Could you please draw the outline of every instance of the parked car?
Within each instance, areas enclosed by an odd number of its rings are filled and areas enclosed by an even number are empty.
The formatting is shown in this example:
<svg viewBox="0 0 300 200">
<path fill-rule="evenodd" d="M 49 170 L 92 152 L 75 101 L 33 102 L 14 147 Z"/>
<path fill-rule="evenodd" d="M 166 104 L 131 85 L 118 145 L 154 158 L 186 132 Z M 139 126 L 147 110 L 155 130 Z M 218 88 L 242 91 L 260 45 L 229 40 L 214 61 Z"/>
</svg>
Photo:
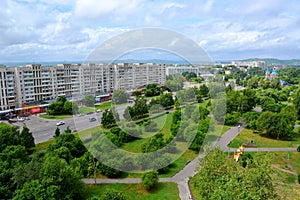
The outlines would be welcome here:
<svg viewBox="0 0 300 200">
<path fill-rule="evenodd" d="M 103 110 L 99 109 L 95 112 L 99 113 L 104 111 Z"/>
<path fill-rule="evenodd" d="M 21 117 L 22 118 L 17 118 L 18 121 L 21 122 L 25 121 L 25 119 Z"/>
<path fill-rule="evenodd" d="M 93 114 L 93 112 L 87 112 L 89 113 L 85 113 L 88 115 Z"/>
<path fill-rule="evenodd" d="M 92 117 L 90 118 L 89 119 L 90 122 L 96 121 L 96 118 Z"/>
<path fill-rule="evenodd" d="M 66 123 L 63 121 L 61 121 L 57 123 L 56 122 L 56 126 L 64 125 Z"/>
<path fill-rule="evenodd" d="M 25 120 L 29 120 L 31 119 L 27 116 L 23 117 Z"/>
</svg>

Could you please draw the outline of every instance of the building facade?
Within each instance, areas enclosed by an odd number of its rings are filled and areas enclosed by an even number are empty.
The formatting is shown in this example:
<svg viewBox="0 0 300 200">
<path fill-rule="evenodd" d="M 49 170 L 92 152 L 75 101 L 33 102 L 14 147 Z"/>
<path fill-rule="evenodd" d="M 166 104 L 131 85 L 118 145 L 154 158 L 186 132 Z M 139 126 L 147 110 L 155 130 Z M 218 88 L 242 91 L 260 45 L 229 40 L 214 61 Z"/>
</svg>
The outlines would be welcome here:
<svg viewBox="0 0 300 200">
<path fill-rule="evenodd" d="M 75 65 L 67 64 L 61 64 L 54 66 L 43 66 L 39 64 L 32 64 L 20 67 L 8 67 L 1 65 L 0 68 L 0 111 L 3 110 L 21 107 L 25 104 L 30 104 L 36 102 L 41 102 L 55 99 L 61 96 L 71 97 L 82 96 L 86 94 L 93 94 L 98 95 L 104 93 L 113 92 L 113 90 L 118 89 L 131 90 L 150 83 L 155 83 L 159 85 L 163 85 L 165 81 L 165 76 L 166 66 L 162 64 L 144 63 L 123 63 L 106 65 L 108 64 L 92 64 L 79 64 Z"/>
<path fill-rule="evenodd" d="M 166 75 L 182 74 L 184 72 L 192 72 L 196 74 L 198 78 L 201 74 L 201 68 L 203 72 L 203 69 L 201 67 L 197 66 L 178 66 L 174 65 L 176 66 L 168 66 L 166 69 Z"/>
</svg>

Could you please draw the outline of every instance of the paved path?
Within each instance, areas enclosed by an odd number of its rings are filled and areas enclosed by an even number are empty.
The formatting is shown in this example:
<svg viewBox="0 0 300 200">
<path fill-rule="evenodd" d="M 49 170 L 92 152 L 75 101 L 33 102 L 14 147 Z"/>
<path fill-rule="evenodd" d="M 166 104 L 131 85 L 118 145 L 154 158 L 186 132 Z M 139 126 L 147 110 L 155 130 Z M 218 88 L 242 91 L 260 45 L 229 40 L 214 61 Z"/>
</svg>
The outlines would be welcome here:
<svg viewBox="0 0 300 200">
<path fill-rule="evenodd" d="M 192 195 L 189 186 L 189 179 L 195 175 L 197 171 L 201 167 L 198 162 L 200 157 L 205 157 L 203 152 L 193 160 L 189 163 L 181 170 L 171 178 L 160 178 L 158 182 L 172 182 L 176 183 L 178 188 L 179 194 L 181 200 L 188 200 L 192 199 Z M 226 132 L 216 141 L 211 144 L 212 147 L 217 147 L 218 145 L 222 151 L 228 151 L 232 152 L 236 150 L 236 148 L 229 148 L 228 145 L 242 130 L 245 127 L 243 126 L 239 127 L 232 127 Z M 140 183 L 142 179 L 138 178 L 126 178 L 124 179 L 83 179 L 83 182 L 87 184 L 91 184 L 120 183 Z M 274 152 L 275 151 L 296 151 L 296 148 L 245 148 L 245 151 L 251 152 L 266 151 Z"/>
</svg>

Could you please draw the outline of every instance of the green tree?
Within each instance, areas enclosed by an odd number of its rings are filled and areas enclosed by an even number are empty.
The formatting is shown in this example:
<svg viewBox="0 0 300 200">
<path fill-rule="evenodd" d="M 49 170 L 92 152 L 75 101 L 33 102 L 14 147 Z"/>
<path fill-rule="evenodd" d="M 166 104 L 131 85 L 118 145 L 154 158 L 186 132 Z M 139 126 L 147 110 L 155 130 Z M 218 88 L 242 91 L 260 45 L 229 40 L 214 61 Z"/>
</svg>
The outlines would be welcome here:
<svg viewBox="0 0 300 200">
<path fill-rule="evenodd" d="M 89 107 L 93 107 L 95 103 L 95 96 L 92 94 L 87 94 L 84 98 L 83 102 L 84 102 L 85 105 Z"/>
<path fill-rule="evenodd" d="M 116 118 L 115 120 L 114 115 L 112 109 L 108 110 L 105 110 L 102 115 L 101 122 L 102 126 L 105 128 L 110 128 L 116 126 L 117 122 L 116 124 Z"/>
<path fill-rule="evenodd" d="M 74 135 L 74 134 L 69 133 L 65 133 L 63 134 L 62 134 L 58 137 L 55 138 L 56 142 L 55 144 L 49 146 L 47 150 L 47 151 L 51 152 L 55 150 L 55 149 L 59 149 L 60 147 L 64 147 L 68 148 L 72 156 L 77 158 L 82 156 L 86 151 L 86 149 L 82 142 L 82 141 L 79 137 Z"/>
<path fill-rule="evenodd" d="M 174 100 L 172 94 L 173 93 L 164 93 L 166 94 L 161 94 L 159 98 L 160 105 L 161 105 L 166 108 L 174 105 Z"/>
<path fill-rule="evenodd" d="M 75 174 L 71 167 L 67 164 L 65 160 L 59 158 L 52 155 L 46 156 L 46 157 L 41 170 L 39 179 L 41 184 L 45 190 L 45 195 L 50 199 L 72 199 L 76 200 L 76 199 L 80 200 L 83 198 L 82 194 L 83 188 L 83 184 L 79 175 Z"/>
<path fill-rule="evenodd" d="M 54 137 L 59 137 L 60 135 L 60 129 L 57 127 L 55 131 Z"/>
<path fill-rule="evenodd" d="M 81 176 L 86 178 L 89 177 L 94 176 L 96 170 L 99 165 L 99 162 L 94 159 L 93 155 L 89 152 L 84 152 L 86 153 L 82 156 L 78 158 L 72 159 L 70 165 L 76 173 L 81 175 Z"/>
<path fill-rule="evenodd" d="M 294 102 L 293 102 L 295 106 L 297 109 L 297 116 L 299 120 L 300 118 L 300 87 L 296 92 L 294 96 Z"/>
<path fill-rule="evenodd" d="M 193 189 L 194 195 L 199 199 L 270 199 L 268 200 L 279 199 L 274 186 L 272 178 L 272 169 L 269 164 L 270 160 L 267 154 L 260 154 L 252 158 L 252 161 L 250 162 L 244 167 L 230 159 L 219 149 L 215 149 L 208 154 L 205 158 L 201 160 L 201 169 L 198 174 L 193 177 L 190 183 Z"/>
<path fill-rule="evenodd" d="M 58 157 L 65 160 L 67 163 L 71 163 L 70 162 L 72 158 L 70 151 L 67 147 L 61 146 L 63 147 L 61 147 L 57 149 L 55 149 L 53 153 Z"/>
<path fill-rule="evenodd" d="M 172 75 L 172 80 L 167 80 L 164 85 L 164 86 L 168 91 L 172 91 L 172 92 L 181 90 L 183 87 L 183 83 L 182 76 L 178 74 L 174 75 Z"/>
<path fill-rule="evenodd" d="M 161 90 L 160 89 L 156 84 L 149 84 L 146 86 L 145 95 L 147 97 L 151 97 L 160 95 Z"/>
<path fill-rule="evenodd" d="M 224 121 L 226 112 L 226 100 L 222 98 L 218 98 L 220 99 L 215 99 L 212 103 L 212 108 L 213 106 L 212 112 L 216 120 L 220 122 Z"/>
<path fill-rule="evenodd" d="M 199 91 L 200 89 L 200 94 L 205 97 L 207 97 L 209 94 L 209 88 L 204 84 L 200 86 Z"/>
<path fill-rule="evenodd" d="M 68 99 L 64 96 L 60 96 L 57 100 L 57 102 L 62 102 L 63 105 L 67 100 Z"/>
<path fill-rule="evenodd" d="M 224 124 L 230 126 L 236 125 L 239 121 L 239 113 L 236 112 L 232 114 L 227 113 L 225 117 L 225 121 Z"/>
<path fill-rule="evenodd" d="M 135 100 L 135 102 L 134 106 L 128 106 L 128 109 L 125 110 L 124 117 L 126 117 L 126 119 L 130 119 L 129 116 L 133 119 L 138 119 L 142 118 L 146 116 L 148 116 L 149 110 L 148 111 L 147 100 L 144 98 L 139 98 Z"/>
<path fill-rule="evenodd" d="M 148 190 L 149 190 L 155 186 L 158 182 L 158 175 L 159 175 L 157 171 L 149 171 L 151 172 L 147 172 L 142 175 L 142 185 Z"/>
<path fill-rule="evenodd" d="M 166 144 L 164 140 L 163 135 L 162 133 L 159 133 L 154 136 L 155 137 L 150 138 L 150 140 L 143 144 L 142 148 L 142 152 L 145 153 L 153 152 L 162 148 L 163 148 Z"/>
<path fill-rule="evenodd" d="M 73 114 L 73 111 L 76 111 L 74 110 L 76 109 L 73 110 L 73 104 L 72 102 L 68 101 L 67 100 L 64 104 L 63 109 L 63 113 L 66 114 Z"/>
<path fill-rule="evenodd" d="M 22 188 L 16 191 L 16 195 L 14 196 L 13 200 L 20 200 L 18 199 L 27 200 L 33 200 L 31 199 L 39 200 L 50 199 L 46 191 L 46 190 L 40 182 L 39 180 L 31 180 L 33 181 L 26 182 Z"/>
<path fill-rule="evenodd" d="M 290 121 L 291 117 L 287 116 L 285 112 L 279 113 L 279 114 L 268 111 L 266 111 L 261 114 L 257 120 L 256 124 L 258 130 L 263 131 L 261 132 L 267 135 L 265 136 L 276 138 L 278 139 L 282 138 L 286 138 L 287 139 L 293 137 L 294 133 L 293 131 L 294 127 L 295 121 Z"/>
<path fill-rule="evenodd" d="M 16 127 L 11 126 L 2 122 L 0 124 L 0 152 L 2 152 L 7 146 L 14 145 L 18 145 L 19 143 L 19 132 Z"/>
<path fill-rule="evenodd" d="M 31 148 L 35 147 L 34 138 L 32 134 L 28 128 L 29 127 L 24 126 L 20 134 L 20 144 L 24 146 L 27 150 Z"/>
<path fill-rule="evenodd" d="M 112 101 L 114 104 L 118 104 L 127 103 L 129 98 L 129 95 L 123 90 L 114 90 L 113 93 L 112 97 Z"/>
<path fill-rule="evenodd" d="M 193 72 L 184 72 L 183 71 L 182 76 L 186 78 L 187 81 L 191 81 L 198 76 Z"/>
</svg>

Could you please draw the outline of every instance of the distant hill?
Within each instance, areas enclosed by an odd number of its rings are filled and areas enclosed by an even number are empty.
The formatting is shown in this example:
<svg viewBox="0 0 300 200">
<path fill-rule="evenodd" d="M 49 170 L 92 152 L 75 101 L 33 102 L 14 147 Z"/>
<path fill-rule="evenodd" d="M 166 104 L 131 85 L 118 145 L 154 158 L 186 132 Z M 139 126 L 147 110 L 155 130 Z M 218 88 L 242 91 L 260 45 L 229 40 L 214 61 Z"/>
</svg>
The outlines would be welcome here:
<svg viewBox="0 0 300 200">
<path fill-rule="evenodd" d="M 264 59 L 256 58 L 249 58 L 251 59 L 246 59 L 241 61 L 256 61 L 260 60 L 265 61 L 267 66 L 270 65 L 287 65 L 300 66 L 300 59 L 283 60 L 272 58 L 262 58 Z"/>
</svg>

